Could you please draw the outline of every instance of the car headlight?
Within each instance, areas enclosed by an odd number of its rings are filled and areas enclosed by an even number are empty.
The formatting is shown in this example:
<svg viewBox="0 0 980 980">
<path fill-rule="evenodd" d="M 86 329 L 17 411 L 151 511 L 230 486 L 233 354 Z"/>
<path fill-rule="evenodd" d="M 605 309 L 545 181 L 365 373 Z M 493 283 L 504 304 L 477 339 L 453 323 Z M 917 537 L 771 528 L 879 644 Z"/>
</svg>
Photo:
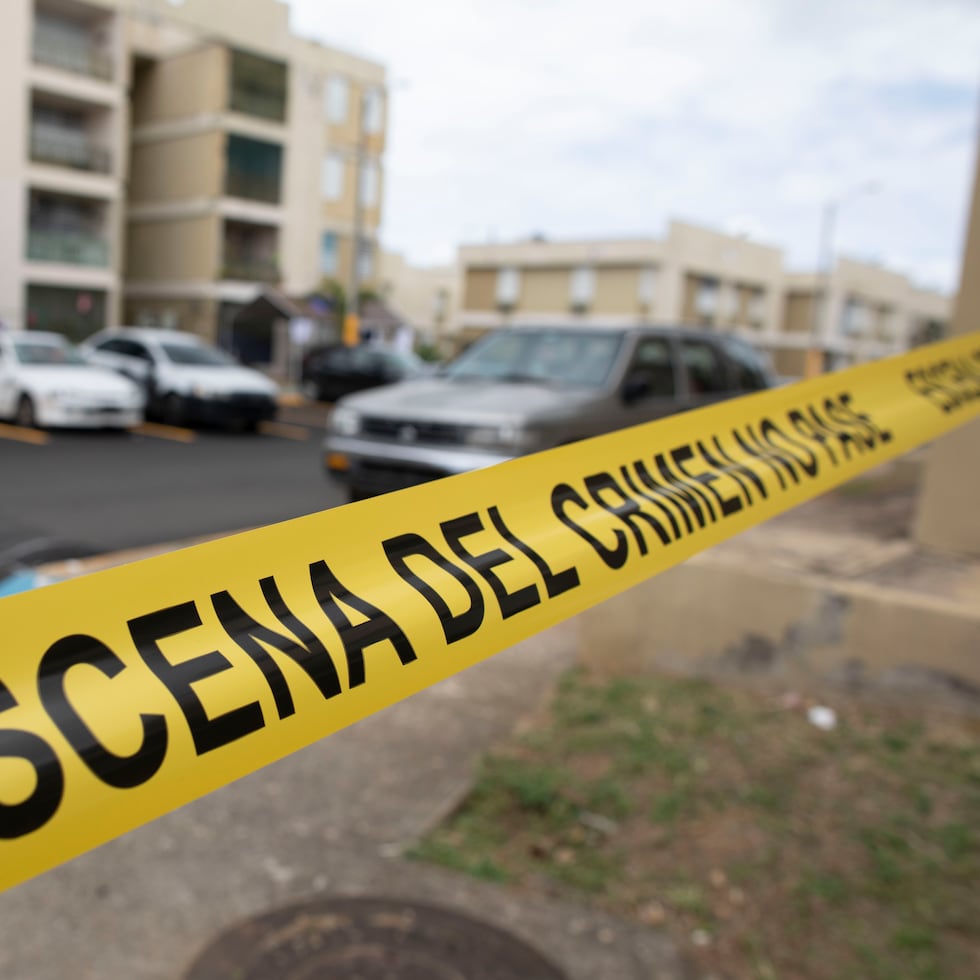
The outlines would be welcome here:
<svg viewBox="0 0 980 980">
<path fill-rule="evenodd" d="M 50 404 L 62 404 L 79 401 L 79 395 L 69 390 L 58 389 L 47 392 L 43 397 L 43 401 Z"/>
<path fill-rule="evenodd" d="M 530 449 L 534 442 L 533 433 L 519 425 L 508 423 L 499 425 L 481 426 L 472 427 L 465 433 L 464 440 L 466 445 L 482 448 L 503 448 L 519 450 Z"/>
<path fill-rule="evenodd" d="M 332 411 L 329 421 L 329 427 L 332 432 L 344 436 L 354 436 L 360 431 L 361 423 L 361 416 L 351 408 L 337 407 Z"/>
</svg>

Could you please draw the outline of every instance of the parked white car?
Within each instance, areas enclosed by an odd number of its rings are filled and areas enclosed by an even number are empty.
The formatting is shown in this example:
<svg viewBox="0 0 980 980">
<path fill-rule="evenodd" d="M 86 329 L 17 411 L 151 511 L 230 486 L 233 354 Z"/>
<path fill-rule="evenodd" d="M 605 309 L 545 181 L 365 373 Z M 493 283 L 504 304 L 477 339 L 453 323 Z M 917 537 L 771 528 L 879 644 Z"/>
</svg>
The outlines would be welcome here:
<svg viewBox="0 0 980 980">
<path fill-rule="evenodd" d="M 277 412 L 279 389 L 273 381 L 258 371 L 242 366 L 227 353 L 186 332 L 153 328 L 120 327 L 99 332 L 86 340 L 80 347 L 90 362 L 118 371 L 139 384 L 145 393 L 147 415 L 175 426 L 195 423 L 229 425 L 253 429 L 262 421 L 272 419 Z"/>
<path fill-rule="evenodd" d="M 144 396 L 138 386 L 110 371 L 88 363 L 62 335 L 38 331 L 0 331 L 0 418 L 11 420 L 20 426 L 97 428 L 108 427 L 128 428 L 139 425 L 143 419 Z"/>
</svg>

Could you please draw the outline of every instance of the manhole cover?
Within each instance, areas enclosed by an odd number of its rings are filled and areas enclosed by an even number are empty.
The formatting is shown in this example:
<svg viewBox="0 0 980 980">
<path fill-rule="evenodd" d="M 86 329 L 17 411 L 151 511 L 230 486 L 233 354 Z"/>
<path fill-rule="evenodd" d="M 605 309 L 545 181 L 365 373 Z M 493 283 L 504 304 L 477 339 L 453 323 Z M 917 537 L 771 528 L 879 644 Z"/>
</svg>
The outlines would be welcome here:
<svg viewBox="0 0 980 980">
<path fill-rule="evenodd" d="M 567 980 L 566 976 L 520 940 L 495 927 L 442 908 L 392 900 L 366 899 L 327 899 L 279 910 L 248 920 L 221 934 L 190 967 L 185 980 L 366 980 Z"/>
</svg>

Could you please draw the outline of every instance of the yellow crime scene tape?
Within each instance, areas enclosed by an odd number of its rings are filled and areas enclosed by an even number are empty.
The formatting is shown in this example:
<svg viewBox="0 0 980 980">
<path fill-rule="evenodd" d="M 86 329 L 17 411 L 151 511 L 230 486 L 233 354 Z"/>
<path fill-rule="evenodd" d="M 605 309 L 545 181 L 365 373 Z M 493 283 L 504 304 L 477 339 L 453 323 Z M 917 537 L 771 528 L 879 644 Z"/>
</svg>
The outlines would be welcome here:
<svg viewBox="0 0 980 980">
<path fill-rule="evenodd" d="M 12 886 L 320 739 L 642 581 L 721 541 L 918 446 L 980 414 L 980 332 L 896 357 L 737 399 L 375 499 L 270 526 L 0 600 L 0 887 Z"/>
</svg>

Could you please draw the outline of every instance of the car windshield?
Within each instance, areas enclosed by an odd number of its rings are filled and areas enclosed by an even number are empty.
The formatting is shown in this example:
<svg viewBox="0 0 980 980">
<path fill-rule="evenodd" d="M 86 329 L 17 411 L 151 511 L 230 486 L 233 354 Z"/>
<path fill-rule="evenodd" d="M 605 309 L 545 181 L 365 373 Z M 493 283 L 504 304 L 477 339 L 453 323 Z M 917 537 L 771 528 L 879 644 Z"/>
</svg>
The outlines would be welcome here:
<svg viewBox="0 0 980 980">
<path fill-rule="evenodd" d="M 23 365 L 82 365 L 86 363 L 79 353 L 66 341 L 31 339 L 18 339 L 13 342 L 16 359 Z"/>
<path fill-rule="evenodd" d="M 446 370 L 446 376 L 455 380 L 474 379 L 519 382 L 540 382 L 570 386 L 601 387 L 607 379 L 623 341 L 623 332 L 616 330 L 575 329 L 515 329 L 490 334 L 461 354 Z"/>
<path fill-rule="evenodd" d="M 175 364 L 182 365 L 194 365 L 219 367 L 236 366 L 235 360 L 229 355 L 223 351 L 202 345 L 174 343 L 162 343 L 161 347 L 168 360 Z"/>
</svg>

